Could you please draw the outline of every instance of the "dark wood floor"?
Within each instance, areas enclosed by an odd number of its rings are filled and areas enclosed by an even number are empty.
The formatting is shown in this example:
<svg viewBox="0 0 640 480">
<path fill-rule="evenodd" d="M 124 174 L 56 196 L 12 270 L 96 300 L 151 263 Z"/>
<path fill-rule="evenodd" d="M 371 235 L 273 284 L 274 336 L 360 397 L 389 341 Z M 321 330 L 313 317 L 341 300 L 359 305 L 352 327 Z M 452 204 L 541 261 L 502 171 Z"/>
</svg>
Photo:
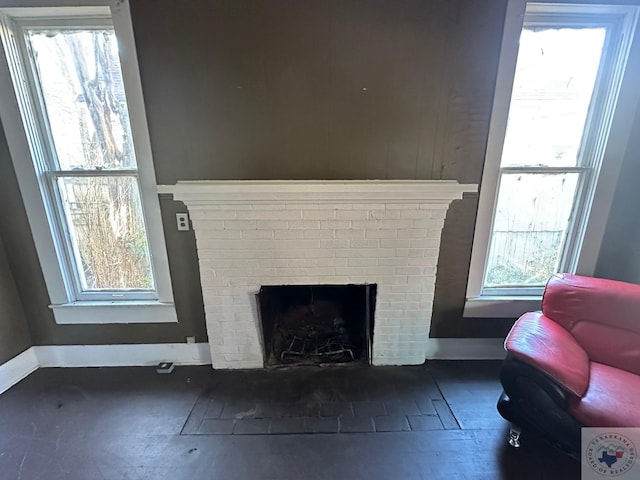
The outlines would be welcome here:
<svg viewBox="0 0 640 480">
<path fill-rule="evenodd" d="M 496 413 L 495 403 L 500 391 L 497 362 L 432 362 L 423 367 L 293 370 L 242 372 L 214 372 L 208 367 L 182 367 L 165 376 L 150 368 L 41 369 L 0 397 L 0 479 L 109 479 L 188 480 L 211 479 L 407 479 L 568 480 L 580 478 L 580 465 L 533 438 L 523 437 L 523 447 L 517 451 L 506 446 L 507 423 Z"/>
</svg>

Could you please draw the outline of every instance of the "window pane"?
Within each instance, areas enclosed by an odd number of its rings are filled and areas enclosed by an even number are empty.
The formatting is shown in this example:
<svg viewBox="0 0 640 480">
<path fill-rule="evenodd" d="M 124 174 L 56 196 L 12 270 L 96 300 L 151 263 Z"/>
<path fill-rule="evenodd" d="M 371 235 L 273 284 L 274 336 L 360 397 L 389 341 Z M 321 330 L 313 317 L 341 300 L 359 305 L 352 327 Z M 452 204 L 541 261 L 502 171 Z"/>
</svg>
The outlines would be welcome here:
<svg viewBox="0 0 640 480">
<path fill-rule="evenodd" d="M 544 286 L 549 276 L 556 271 L 571 215 L 579 174 L 575 173 L 562 174 L 502 174 L 486 271 L 485 287 L 530 286 Z"/>
<path fill-rule="evenodd" d="M 113 30 L 28 30 L 27 36 L 34 58 L 52 137 L 61 169 L 94 169 L 135 168 L 136 164 L 115 36 Z"/>
<path fill-rule="evenodd" d="M 574 166 L 578 164 L 578 156 L 586 119 L 596 79 L 606 33 L 605 28 L 525 28 L 521 33 L 519 50 L 501 166 L 537 165 L 552 166 Z"/>
<path fill-rule="evenodd" d="M 150 290 L 154 288 L 151 270 L 147 240 L 137 182 L 134 177 L 119 176 L 117 177 L 59 177 L 58 184 L 64 206 L 65 214 L 81 285 L 83 290 L 126 289 L 139 289 Z"/>
</svg>

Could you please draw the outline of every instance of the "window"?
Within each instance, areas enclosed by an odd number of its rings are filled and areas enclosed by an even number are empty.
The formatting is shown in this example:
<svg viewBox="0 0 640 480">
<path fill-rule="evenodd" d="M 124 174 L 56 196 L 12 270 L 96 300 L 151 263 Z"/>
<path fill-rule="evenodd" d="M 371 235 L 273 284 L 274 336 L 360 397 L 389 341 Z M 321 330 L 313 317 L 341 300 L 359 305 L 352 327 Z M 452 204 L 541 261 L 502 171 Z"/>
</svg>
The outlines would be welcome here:
<svg viewBox="0 0 640 480">
<path fill-rule="evenodd" d="M 630 114 L 632 118 L 637 93 L 622 87 L 630 82 L 626 70 L 638 14 L 638 7 L 528 3 L 512 0 L 509 5 L 484 173 L 474 242 L 465 316 L 515 316 L 537 304 L 549 276 L 556 272 L 592 273 L 601 238 L 597 231 L 606 221 L 606 214 L 619 163 L 614 152 L 628 140 L 628 129 L 616 127 Z"/>
<path fill-rule="evenodd" d="M 128 13 L 119 2 L 112 13 L 110 7 L 16 8 L 0 10 L 6 76 L 13 82 L 13 92 L 3 92 L 0 107 L 9 145 L 48 287 L 56 320 L 60 323 L 175 321 L 167 262 L 152 164 Z M 19 160 L 26 149 L 32 161 L 27 169 Z"/>
</svg>

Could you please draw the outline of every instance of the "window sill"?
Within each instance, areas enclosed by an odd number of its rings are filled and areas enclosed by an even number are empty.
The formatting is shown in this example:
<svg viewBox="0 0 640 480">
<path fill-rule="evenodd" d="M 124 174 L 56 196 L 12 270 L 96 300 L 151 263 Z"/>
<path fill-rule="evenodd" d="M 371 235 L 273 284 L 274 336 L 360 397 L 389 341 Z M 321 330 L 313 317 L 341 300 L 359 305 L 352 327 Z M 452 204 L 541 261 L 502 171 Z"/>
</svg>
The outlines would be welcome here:
<svg viewBox="0 0 640 480">
<path fill-rule="evenodd" d="M 465 303 L 463 317 L 474 318 L 517 318 L 527 312 L 540 310 L 542 305 L 542 296 L 485 296 L 481 297 L 468 298 Z"/>
<path fill-rule="evenodd" d="M 177 317 L 174 304 L 155 301 L 113 301 L 97 302 L 80 302 L 52 305 L 48 306 L 53 310 L 56 324 L 122 324 L 145 323 L 177 323 Z"/>
</svg>

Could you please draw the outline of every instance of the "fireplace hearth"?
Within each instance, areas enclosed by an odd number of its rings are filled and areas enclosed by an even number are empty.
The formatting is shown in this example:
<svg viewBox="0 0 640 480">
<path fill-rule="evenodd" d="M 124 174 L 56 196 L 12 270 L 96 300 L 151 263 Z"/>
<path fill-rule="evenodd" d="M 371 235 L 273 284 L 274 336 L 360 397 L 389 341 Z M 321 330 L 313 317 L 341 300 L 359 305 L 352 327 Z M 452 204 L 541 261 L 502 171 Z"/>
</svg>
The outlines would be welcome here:
<svg viewBox="0 0 640 480">
<path fill-rule="evenodd" d="M 258 295 L 261 322 L 265 352 L 265 366 L 312 365 L 344 364 L 351 363 L 370 363 L 372 322 L 375 303 L 376 285 L 320 285 L 300 286 L 262 286 Z"/>
</svg>

